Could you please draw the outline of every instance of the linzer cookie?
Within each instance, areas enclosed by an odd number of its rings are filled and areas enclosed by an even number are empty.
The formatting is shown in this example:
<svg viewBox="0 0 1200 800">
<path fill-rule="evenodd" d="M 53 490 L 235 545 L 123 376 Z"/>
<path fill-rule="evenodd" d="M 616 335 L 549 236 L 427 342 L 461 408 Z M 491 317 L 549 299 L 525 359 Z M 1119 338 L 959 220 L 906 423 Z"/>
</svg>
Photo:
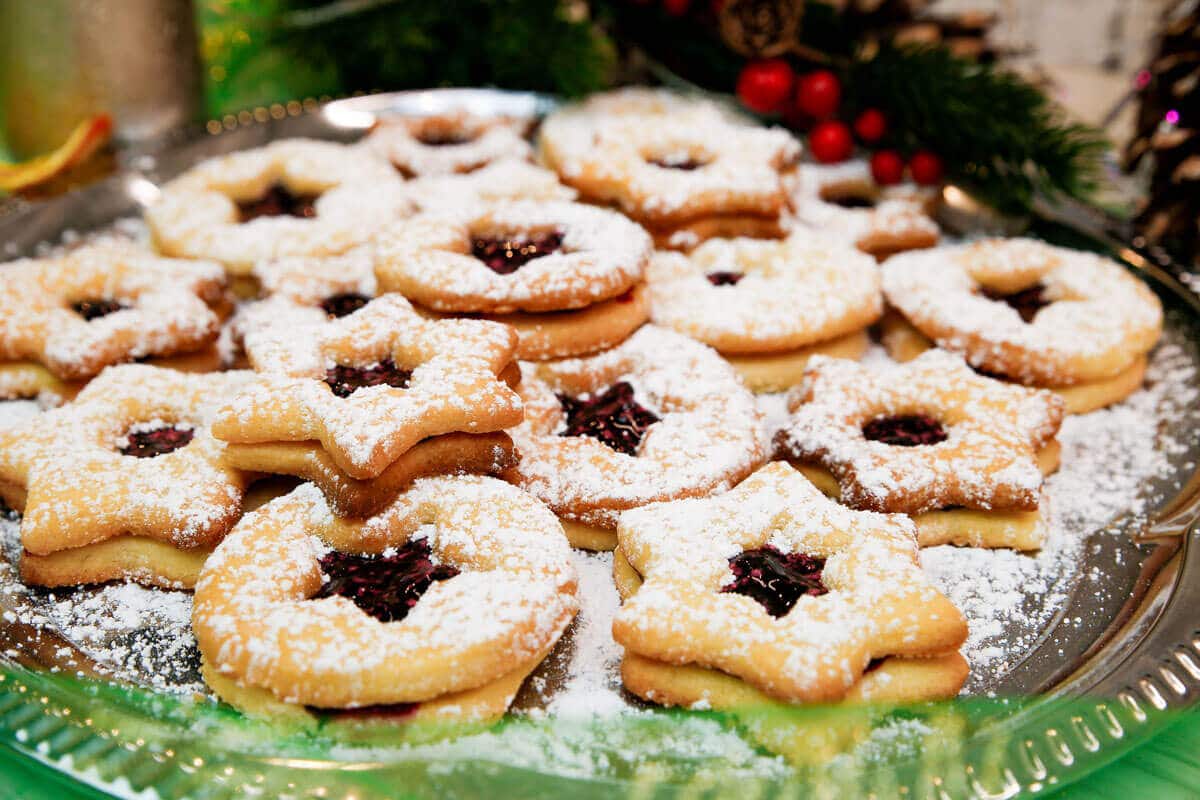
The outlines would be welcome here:
<svg viewBox="0 0 1200 800">
<path fill-rule="evenodd" d="M 529 365 L 519 389 L 526 411 L 525 422 L 509 431 L 521 452 L 521 462 L 509 471 L 508 478 L 549 505 L 562 518 L 572 544 L 587 549 L 613 549 L 617 517 L 623 510 L 673 498 L 706 495 L 732 486 L 765 460 L 759 432 L 760 418 L 751 395 L 717 354 L 705 346 L 662 328 L 647 325 L 619 346 L 596 356 Z"/>
<path fill-rule="evenodd" d="M 418 217 L 394 226 L 378 240 L 376 273 L 380 290 L 399 292 L 421 306 L 438 312 L 482 314 L 493 320 L 513 323 L 520 337 L 519 357 L 537 360 L 590 353 L 621 341 L 646 320 L 646 306 L 637 289 L 652 249 L 650 238 L 640 227 L 615 212 L 575 203 L 516 202 L 503 205 L 475 207 L 462 213 Z"/>
<path fill-rule="evenodd" d="M 399 721 L 440 720 L 491 722 L 504 714 L 523 681 L 555 644 L 577 611 L 576 574 L 555 516 L 533 498 L 506 484 L 486 477 L 420 479 L 375 518 L 349 521 L 333 516 L 316 487 L 306 485 L 246 516 L 208 561 L 197 587 L 192 621 L 209 685 L 222 699 L 250 714 L 291 720 L 350 709 Z"/>
<path fill-rule="evenodd" d="M 156 245 L 164 254 L 220 261 L 232 275 L 246 275 L 257 262 L 280 257 L 338 255 L 361 243 L 390 221 L 410 214 L 414 207 L 402 181 L 386 163 L 354 147 L 313 140 L 291 139 L 201 162 L 165 187 L 160 198 L 145 214 Z"/>
<path fill-rule="evenodd" d="M 532 148 L 522 135 L 529 126 L 529 121 L 506 117 L 488 117 L 454 112 L 445 114 L 416 117 L 384 118 L 364 140 L 362 146 L 391 163 L 405 179 L 422 176 L 471 173 L 501 160 L 529 160 L 532 156 Z"/>
<path fill-rule="evenodd" d="M 652 702 L 693 705 L 702 700 L 717 708 L 733 708 L 759 695 L 787 703 L 830 703 L 870 694 L 875 668 L 898 672 L 919 659 L 929 659 L 917 696 L 952 696 L 967 676 L 957 652 L 968 634 L 963 616 L 921 571 L 912 523 L 903 516 L 851 510 L 829 499 L 787 464 L 776 462 L 761 469 L 730 492 L 706 498 L 660 503 L 622 513 L 618 531 L 620 552 L 639 579 L 614 620 L 613 636 L 625 649 L 628 664 L 621 668 L 627 689 Z"/>
<path fill-rule="evenodd" d="M 921 545 L 948 544 L 1037 550 L 1045 536 L 1042 489 L 1043 475 L 1057 468 L 1059 449 L 1056 436 L 1063 417 L 1063 400 L 1053 393 L 1005 383 L 976 374 L 958 356 L 934 349 L 903 365 L 871 370 L 850 361 L 822 358 L 811 361 L 804 383 L 788 399 L 794 415 L 777 438 L 780 454 L 795 460 L 814 483 L 853 508 L 912 515 Z"/>
<path fill-rule="evenodd" d="M 190 374 L 142 365 L 111 366 L 88 385 L 70 405 L 41 414 L 28 423 L 0 434 L 0 492 L 9 506 L 21 511 L 22 577 L 29 584 L 49 586 L 74 585 L 124 579 L 171 588 L 191 588 L 206 556 L 238 519 L 248 476 L 222 461 L 223 444 L 212 437 L 209 426 L 216 409 L 231 399 L 253 376 L 245 372 Z"/>
<path fill-rule="evenodd" d="M 106 245 L 84 247 L 58 258 L 22 261 L 0 267 L 0 365 L 9 371 L 13 392 L 21 382 L 32 395 L 49 391 L 66 397 L 76 388 L 57 383 L 30 366 L 41 364 L 60 382 L 87 379 L 109 365 L 141 358 L 191 353 L 209 346 L 218 335 L 219 319 L 211 307 L 221 301 L 226 281 L 218 264 L 165 259 L 132 246 Z"/>
<path fill-rule="evenodd" d="M 251 386 L 218 413 L 213 432 L 229 444 L 226 459 L 247 469 L 296 475 L 318 482 L 341 514 L 364 514 L 384 503 L 415 476 L 432 472 L 495 471 L 510 465 L 515 456 L 504 430 L 522 419 L 521 401 L 505 381 L 519 381 L 514 361 L 516 334 L 504 325 L 478 320 L 428 320 L 418 315 L 404 298 L 393 294 L 378 297 L 345 317 L 332 316 L 320 306 L 302 306 L 279 296 L 246 310 L 242 322 L 243 345 L 250 363 L 259 374 Z"/>
<path fill-rule="evenodd" d="M 852 161 L 844 164 L 832 165 L 803 164 L 799 167 L 791 180 L 792 188 L 791 197 L 797 222 L 806 228 L 840 239 L 881 260 L 895 253 L 935 246 L 939 239 L 939 229 L 926 210 L 933 200 L 929 192 L 911 184 L 899 186 L 879 186 L 873 179 L 866 161 Z"/>
<path fill-rule="evenodd" d="M 661 251 L 653 258 L 648 273 L 652 320 L 714 347 L 735 367 L 752 391 L 782 391 L 799 382 L 808 359 L 815 353 L 858 358 L 870 344 L 866 329 L 880 317 L 882 306 L 878 268 L 871 258 L 848 246 L 804 232 L 794 232 L 784 240 L 711 239 L 686 255 Z"/>
<path fill-rule="evenodd" d="M 1148 287 L 1116 263 L 1097 255 L 1056 247 L 1028 239 L 984 241 L 905 254 L 888 261 L 883 268 L 883 286 L 888 301 L 900 313 L 889 318 L 884 341 L 899 359 L 934 345 L 962 354 L 976 370 L 1027 385 L 1051 389 L 1065 397 L 1068 411 L 1079 414 L 1118 402 L 1142 386 L 1147 354 L 1161 337 L 1163 318 L 1161 303 Z"/>
<path fill-rule="evenodd" d="M 576 198 L 578 192 L 560 183 L 554 172 L 523 160 L 499 160 L 466 174 L 434 175 L 413 180 L 407 185 L 410 195 L 420 210 L 431 212 L 457 212 L 470 203 L 495 204 L 519 200 L 540 201 L 570 201 Z"/>
<path fill-rule="evenodd" d="M 614 205 L 652 232 L 658 245 L 685 249 L 713 236 L 782 236 L 782 217 L 788 205 L 783 177 L 794 168 L 800 154 L 800 145 L 787 131 L 740 124 L 710 104 L 682 102 L 675 113 L 654 112 L 655 102 L 633 101 L 629 113 L 609 114 L 588 103 L 553 113 L 540 127 L 539 146 L 542 159 L 586 200 Z M 638 114 L 637 106 L 649 107 L 649 113 Z"/>
</svg>

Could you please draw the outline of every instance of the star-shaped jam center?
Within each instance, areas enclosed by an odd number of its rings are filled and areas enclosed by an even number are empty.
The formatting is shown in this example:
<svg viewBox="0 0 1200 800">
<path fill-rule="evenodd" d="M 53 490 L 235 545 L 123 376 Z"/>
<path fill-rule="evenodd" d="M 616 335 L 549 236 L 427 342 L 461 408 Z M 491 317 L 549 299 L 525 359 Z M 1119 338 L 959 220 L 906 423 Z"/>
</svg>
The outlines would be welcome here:
<svg viewBox="0 0 1200 800">
<path fill-rule="evenodd" d="M 272 185 L 260 198 L 237 202 L 239 222 L 244 223 L 262 217 L 289 216 L 301 218 L 312 218 L 316 216 L 315 203 L 319 196 L 314 194 L 294 194 L 281 184 Z"/>
<path fill-rule="evenodd" d="M 192 427 L 179 425 L 166 425 L 147 428 L 135 426 L 123 437 L 124 441 L 118 449 L 122 454 L 139 458 L 151 458 L 166 454 L 182 448 L 193 440 L 195 432 Z"/>
<path fill-rule="evenodd" d="M 872 441 L 879 441 L 889 445 L 906 447 L 937 444 L 948 439 L 948 434 L 938 420 L 928 415 L 917 414 L 912 415 L 881 417 L 872 420 L 863 426 L 862 432 L 865 438 Z"/>
<path fill-rule="evenodd" d="M 776 619 L 787 614 L 802 596 L 819 596 L 829 592 L 821 578 L 826 559 L 801 553 L 784 553 L 769 544 L 761 548 L 742 552 L 728 560 L 734 580 L 720 589 L 722 593 L 738 593 L 749 597 L 761 604 Z"/>
<path fill-rule="evenodd" d="M 371 298 L 365 295 L 357 293 L 342 293 L 328 297 L 320 303 L 320 307 L 331 317 L 336 318 L 344 317 L 358 310 L 370 302 Z"/>
<path fill-rule="evenodd" d="M 547 233 L 536 234 L 529 237 L 485 237 L 475 238 L 472 242 L 472 254 L 490 269 L 500 275 L 511 274 L 533 260 L 561 250 L 564 235 L 556 231 Z"/>
<path fill-rule="evenodd" d="M 339 365 L 327 369 L 325 381 L 336 396 L 345 398 L 362 388 L 384 385 L 399 389 L 407 388 L 413 371 L 400 368 L 390 359 L 384 359 L 374 365 L 366 367 Z"/>
<path fill-rule="evenodd" d="M 623 381 L 614 384 L 606 390 L 585 399 L 561 395 L 557 396 L 566 416 L 566 426 L 560 436 L 591 436 L 616 451 L 634 457 L 647 430 L 658 421 L 660 417 L 636 402 L 632 385 Z"/>
<path fill-rule="evenodd" d="M 1045 296 L 1046 289 L 1043 285 L 1039 284 L 1008 295 L 984 288 L 980 291 L 984 296 L 991 300 L 1004 303 L 1018 312 L 1022 320 L 1026 323 L 1031 323 L 1039 311 L 1052 303 Z"/>
<path fill-rule="evenodd" d="M 312 599 L 340 596 L 348 598 L 364 612 L 383 622 L 402 621 L 434 582 L 447 580 L 459 574 L 459 570 L 451 565 L 433 563 L 431 547 L 426 539 L 411 540 L 394 552 L 376 556 L 352 554 L 331 550 L 319 560 L 326 581 Z"/>
</svg>

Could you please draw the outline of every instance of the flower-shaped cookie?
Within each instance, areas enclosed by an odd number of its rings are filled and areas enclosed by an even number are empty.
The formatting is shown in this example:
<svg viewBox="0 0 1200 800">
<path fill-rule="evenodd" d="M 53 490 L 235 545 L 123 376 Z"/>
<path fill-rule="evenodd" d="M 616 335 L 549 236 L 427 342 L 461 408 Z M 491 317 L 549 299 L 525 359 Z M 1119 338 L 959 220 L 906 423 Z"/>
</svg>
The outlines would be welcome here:
<svg viewBox="0 0 1200 800">
<path fill-rule="evenodd" d="M 66 567 L 38 561 L 38 557 L 64 556 L 78 572 L 76 579 L 59 583 L 87 582 L 125 576 L 130 569 L 136 579 L 163 583 L 154 563 L 134 563 L 157 550 L 205 552 L 220 540 L 238 519 L 246 476 L 222 461 L 223 444 L 212 437 L 209 426 L 216 409 L 227 402 L 254 377 L 248 372 L 190 374 L 142 365 L 126 365 L 109 368 L 86 387 L 71 404 L 42 414 L 24 425 L 0 435 L 0 483 L 6 487 L 5 496 L 23 499 L 22 541 L 30 563 L 22 566 Z M 111 540 L 140 541 L 133 549 L 104 547 L 105 555 L 129 560 L 106 567 L 115 574 L 95 575 L 96 547 Z M 146 541 L 168 545 L 155 548 Z"/>
<path fill-rule="evenodd" d="M 257 261 L 288 256 L 334 256 L 360 244 L 386 223 L 411 213 L 414 207 L 403 182 L 387 164 L 363 150 L 331 142 L 291 139 L 202 162 L 169 184 L 145 215 L 157 247 L 165 254 L 221 261 L 232 274 L 246 275 Z"/>
<path fill-rule="evenodd" d="M 374 249 L 369 246 L 361 246 L 336 256 L 318 257 L 298 256 L 267 260 L 256 263 L 251 272 L 261 288 L 261 294 L 266 297 L 282 296 L 302 305 L 321 306 L 330 316 L 341 317 L 351 313 L 364 305 L 377 294 Z"/>
<path fill-rule="evenodd" d="M 919 567 L 913 524 L 903 516 L 854 511 L 827 498 L 788 464 L 771 463 L 725 494 L 652 505 L 623 513 L 618 529 L 621 551 L 644 581 L 615 616 L 612 634 L 628 651 L 665 664 L 704 666 L 733 675 L 772 697 L 791 702 L 830 702 L 842 699 L 861 678 L 874 658 L 934 656 L 957 650 L 968 632 L 961 613 L 935 588 Z"/>
<path fill-rule="evenodd" d="M 78 379 L 93 376 L 107 365 L 149 356 L 169 355 L 197 350 L 216 339 L 219 325 L 217 315 L 208 307 L 221 299 L 225 278 L 218 264 L 165 259 L 133 246 L 98 245 L 82 248 L 58 258 L 17 262 L 0 267 L 0 359 L 13 361 L 28 359 L 40 362 L 61 379 Z"/>
<path fill-rule="evenodd" d="M 321 308 L 296 305 L 282 298 L 265 301 L 256 322 L 248 322 L 243 331 L 245 350 L 259 377 L 253 385 L 218 413 L 213 425 L 214 435 L 228 442 L 251 443 L 319 441 L 340 469 L 355 479 L 375 478 L 420 440 L 451 432 L 486 433 L 508 428 L 523 419 L 520 399 L 498 376 L 514 361 L 516 334 L 504 325 L 478 320 L 428 320 L 419 315 L 403 297 L 385 294 L 345 317 L 331 317 Z"/>
<path fill-rule="evenodd" d="M 470 203 L 496 204 L 517 201 L 573 201 L 578 192 L 560 183 L 555 172 L 522 160 L 507 159 L 495 162 L 467 174 L 439 175 L 424 177 L 411 181 L 407 186 L 414 201 L 422 211 L 439 212 L 457 212 Z"/>
<path fill-rule="evenodd" d="M 245 690 L 257 690 L 275 702 L 331 709 L 402 703 L 434 703 L 520 674 L 508 682 L 507 701 L 511 701 L 524 676 L 547 654 L 577 611 L 576 576 L 561 529 L 549 510 L 515 488 L 489 478 L 445 477 L 419 480 L 380 514 L 367 520 L 340 520 L 332 516 L 316 487 L 305 485 L 246 516 L 208 561 L 196 590 L 193 625 L 211 684 L 231 702 L 244 707 Z M 459 716 L 471 713 L 471 703 L 441 703 L 440 716 Z"/>
<path fill-rule="evenodd" d="M 548 504 L 564 518 L 604 530 L 609 550 L 615 545 L 611 533 L 622 510 L 661 500 L 707 494 L 734 485 L 763 461 L 764 451 L 759 432 L 760 418 L 753 400 L 731 369 L 709 348 L 662 328 L 645 326 L 622 344 L 597 356 L 529 365 L 519 390 L 526 406 L 526 421 L 510 431 L 523 457 L 510 474 L 510 479 Z"/>
<path fill-rule="evenodd" d="M 582 204 L 528 201 L 476 208 L 454 215 L 421 217 L 396 225 L 378 240 L 377 275 L 381 289 L 399 292 L 420 305 L 440 311 L 497 313 L 558 311 L 581 308 L 622 294 L 641 278 L 652 249 L 651 239 L 641 228 L 618 213 Z"/>
<path fill-rule="evenodd" d="M 872 370 L 852 361 L 817 357 L 810 362 L 804 383 L 788 398 L 793 417 L 776 439 L 781 452 L 794 459 L 821 464 L 838 482 L 842 501 L 855 508 L 910 514 L 956 506 L 974 509 L 1037 509 L 1043 480 L 1038 452 L 1053 441 L 1063 418 L 1063 400 L 1049 391 L 1031 389 L 987 378 L 972 371 L 959 356 L 932 349 L 907 364 Z"/>
<path fill-rule="evenodd" d="M 529 124 L 527 120 L 499 117 L 483 117 L 460 112 L 420 117 L 384 118 L 363 141 L 363 146 L 389 162 L 405 177 L 472 173 L 495 162 L 503 160 L 529 160 L 532 155 L 532 148 L 522 135 Z"/>
<path fill-rule="evenodd" d="M 982 241 L 902 254 L 885 262 L 882 277 L 885 296 L 914 327 L 940 347 L 963 354 L 971 366 L 1027 384 L 1049 387 L 1060 387 L 1108 380 L 1132 368 L 1140 376 L 1144 357 L 1161 336 L 1163 319 L 1161 302 L 1148 287 L 1115 262 L 1094 254 L 1061 248 L 1026 238 Z"/>
</svg>

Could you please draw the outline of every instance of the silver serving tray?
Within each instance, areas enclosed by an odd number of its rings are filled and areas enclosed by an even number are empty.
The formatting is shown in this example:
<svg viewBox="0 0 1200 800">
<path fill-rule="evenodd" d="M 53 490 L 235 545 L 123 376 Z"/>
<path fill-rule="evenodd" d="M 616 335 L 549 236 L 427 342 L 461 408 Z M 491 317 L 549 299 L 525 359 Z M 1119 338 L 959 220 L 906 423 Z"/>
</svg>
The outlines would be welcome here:
<svg viewBox="0 0 1200 800">
<path fill-rule="evenodd" d="M 1079 716 L 1072 730 L 1038 725 L 1036 707 L 1013 716 L 1013 730 L 1038 732 L 1005 745 L 1014 750 L 1000 787 L 977 785 L 977 796 L 1002 796 L 1073 780 L 1086 751 L 1121 751 L 1168 722 L 1170 710 L 1192 707 L 1200 696 L 1200 629 L 1195 610 L 1200 608 L 1200 550 L 1196 540 L 1200 506 L 1200 447 L 1170 456 L 1176 473 L 1146 490 L 1154 499 L 1147 519 L 1119 520 L 1092 535 L 1081 551 L 1081 569 L 1095 574 L 1108 591 L 1099 594 L 1078 580 L 1065 603 L 1034 644 L 995 681 L 983 688 L 992 695 L 1094 698 L 1090 714 Z M 232 126 L 216 134 L 200 135 L 151 158 L 143 156 L 106 180 L 43 204 L 0 206 L 0 260 L 36 254 L 48 244 L 60 243 L 68 232 L 82 234 L 103 229 L 116 220 L 137 215 L 157 197 L 159 185 L 193 164 L 212 156 L 261 145 L 284 137 L 311 137 L 341 141 L 357 140 L 383 114 L 425 115 L 454 109 L 537 118 L 555 106 L 554 99 L 538 94 L 464 89 L 388 93 L 337 101 L 308 112 Z M 1168 310 L 1168 333 L 1184 345 L 1191 361 L 1200 366 L 1200 305 L 1195 296 L 1157 265 L 1128 251 L 1115 253 L 1158 292 Z M 18 625 L 0 624 L 0 664 L 46 665 L 48 648 L 22 649 L 29 641 Z M 552 684 L 558 677 L 550 672 L 542 676 Z"/>
</svg>

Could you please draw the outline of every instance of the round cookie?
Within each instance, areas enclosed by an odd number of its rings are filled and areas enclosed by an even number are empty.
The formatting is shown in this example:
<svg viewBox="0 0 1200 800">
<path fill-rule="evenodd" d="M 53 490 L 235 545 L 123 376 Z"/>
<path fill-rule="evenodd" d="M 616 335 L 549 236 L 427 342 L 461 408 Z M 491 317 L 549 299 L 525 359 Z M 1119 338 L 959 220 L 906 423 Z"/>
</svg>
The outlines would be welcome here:
<svg viewBox="0 0 1200 800">
<path fill-rule="evenodd" d="M 590 549 L 613 549 L 617 516 L 626 509 L 673 498 L 704 495 L 728 488 L 754 469 L 765 457 L 759 431 L 760 418 L 752 396 L 744 389 L 731 369 L 711 350 L 678 334 L 648 325 L 615 348 L 591 357 L 525 365 L 525 377 L 519 389 L 526 410 L 525 421 L 509 431 L 523 458 L 506 477 L 545 502 L 565 520 L 569 538 Z"/>
<path fill-rule="evenodd" d="M 1056 247 L 1029 239 L 991 240 L 902 254 L 883 265 L 883 288 L 888 301 L 922 334 L 944 349 L 962 353 L 971 367 L 1029 385 L 1063 387 L 1112 379 L 1134 366 L 1158 341 L 1164 324 L 1161 303 L 1148 287 L 1115 262 L 1093 254 Z"/>
<path fill-rule="evenodd" d="M 935 246 L 939 239 L 939 228 L 927 212 L 935 195 L 912 184 L 882 187 L 874 182 L 867 162 L 857 160 L 835 165 L 802 164 L 796 171 L 792 184 L 791 199 L 796 220 L 805 227 L 846 242 L 881 260 L 896 253 Z"/>
<path fill-rule="evenodd" d="M 576 576 L 554 515 L 521 491 L 487 477 L 422 478 L 377 516 L 364 520 L 340 520 L 332 516 L 317 488 L 305 485 L 246 516 L 208 561 L 196 589 L 193 624 L 208 675 L 224 677 L 212 687 L 238 705 L 248 695 L 225 691 L 232 686 L 251 691 L 268 701 L 258 708 L 299 707 L 338 709 L 437 703 L 442 699 L 501 681 L 515 670 L 531 671 L 558 639 L 577 611 Z M 520 685 L 509 680 L 508 702 Z"/>
<path fill-rule="evenodd" d="M 168 184 L 145 215 L 157 249 L 168 255 L 219 260 L 232 275 L 247 275 L 257 262 L 287 256 L 324 256 L 340 254 L 365 241 L 387 223 L 411 213 L 414 205 L 400 178 L 383 162 L 355 147 L 314 140 L 290 139 L 202 162 Z"/>
<path fill-rule="evenodd" d="M 652 248 L 651 240 L 641 228 L 615 212 L 575 203 L 516 202 L 503 205 L 478 208 L 455 215 L 418 217 L 394 227 L 378 241 L 377 279 L 382 290 L 399 292 L 421 306 L 442 312 L 477 313 L 545 312 L 578 309 L 619 296 L 641 279 Z"/>
<path fill-rule="evenodd" d="M 878 268 L 871 258 L 849 247 L 799 231 L 782 240 L 712 239 L 685 255 L 677 253 L 657 253 L 647 274 L 653 321 L 710 345 L 725 355 L 779 353 L 835 339 L 866 329 L 880 317 L 882 308 Z"/>
<path fill-rule="evenodd" d="M 501 160 L 530 160 L 533 150 L 522 134 L 529 124 L 525 121 L 502 117 L 485 117 L 459 112 L 415 117 L 390 117 L 382 120 L 363 141 L 362 146 L 391 164 L 404 178 L 471 173 Z"/>
</svg>

